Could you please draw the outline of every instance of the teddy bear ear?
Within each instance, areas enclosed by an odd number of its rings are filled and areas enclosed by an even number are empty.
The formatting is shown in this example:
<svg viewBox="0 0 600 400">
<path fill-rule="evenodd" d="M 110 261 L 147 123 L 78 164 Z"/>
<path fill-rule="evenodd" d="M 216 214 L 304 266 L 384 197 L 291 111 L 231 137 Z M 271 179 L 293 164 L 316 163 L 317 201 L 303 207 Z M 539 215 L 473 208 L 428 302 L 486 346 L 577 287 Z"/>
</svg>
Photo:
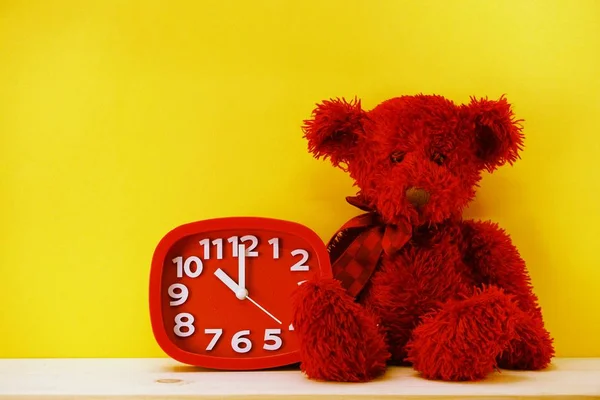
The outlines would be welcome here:
<svg viewBox="0 0 600 400">
<path fill-rule="evenodd" d="M 475 134 L 472 136 L 475 155 L 482 164 L 482 168 L 486 169 L 490 172 L 507 163 L 512 164 L 519 158 L 519 154 L 523 147 L 522 121 L 514 118 L 514 114 L 511 106 L 503 95 L 499 100 L 477 99 L 473 97 L 466 108 L 468 124 Z"/>
<path fill-rule="evenodd" d="M 329 158 L 333 165 L 338 167 L 340 163 L 347 163 L 352 159 L 355 147 L 359 137 L 363 136 L 362 121 L 366 114 L 361 108 L 360 100 L 356 99 L 349 102 L 344 99 L 337 98 L 324 101 L 318 104 L 312 113 L 312 118 L 304 121 L 302 128 L 305 138 L 308 142 L 309 151 L 317 158 Z"/>
</svg>

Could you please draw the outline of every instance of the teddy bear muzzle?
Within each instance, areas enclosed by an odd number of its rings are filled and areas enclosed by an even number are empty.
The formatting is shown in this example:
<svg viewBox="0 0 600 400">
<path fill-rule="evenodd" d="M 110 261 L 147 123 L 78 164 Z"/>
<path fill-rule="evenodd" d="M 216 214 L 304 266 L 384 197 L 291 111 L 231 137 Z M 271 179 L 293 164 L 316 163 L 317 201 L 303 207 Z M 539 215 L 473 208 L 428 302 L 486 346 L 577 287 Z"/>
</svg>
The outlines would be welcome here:
<svg viewBox="0 0 600 400">
<path fill-rule="evenodd" d="M 414 187 L 410 187 L 405 192 L 407 200 L 415 207 L 422 207 L 428 203 L 430 195 L 426 190 L 419 188 Z"/>
</svg>

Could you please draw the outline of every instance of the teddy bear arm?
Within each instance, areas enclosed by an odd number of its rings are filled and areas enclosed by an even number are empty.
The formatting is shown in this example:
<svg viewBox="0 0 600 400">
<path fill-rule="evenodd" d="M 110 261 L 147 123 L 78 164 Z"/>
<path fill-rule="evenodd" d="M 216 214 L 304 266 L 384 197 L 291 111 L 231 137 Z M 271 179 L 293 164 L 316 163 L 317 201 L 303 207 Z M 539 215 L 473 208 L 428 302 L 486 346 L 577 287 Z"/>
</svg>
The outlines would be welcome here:
<svg viewBox="0 0 600 400">
<path fill-rule="evenodd" d="M 407 347 L 408 353 L 407 360 L 413 363 L 415 369 L 428 379 L 436 379 L 457 381 L 481 379 L 493 371 L 497 363 L 497 359 L 513 340 L 517 339 L 516 327 L 523 312 L 512 298 L 494 285 L 477 290 L 469 297 L 449 299 L 441 305 L 440 309 L 433 310 L 422 317 L 420 324 L 414 329 L 412 337 Z"/>
<path fill-rule="evenodd" d="M 314 278 L 301 285 L 297 290 L 294 297 L 294 306 L 293 325 L 300 343 L 301 369 L 309 378 L 319 380 L 349 382 L 359 382 L 372 380 L 384 372 L 390 356 L 383 332 L 378 325 L 378 321 L 374 314 L 360 304 L 341 287 L 341 282 L 333 278 Z"/>
<path fill-rule="evenodd" d="M 479 284 L 495 285 L 516 298 L 517 302 L 524 311 L 539 313 L 539 307 L 537 303 L 537 298 L 533 290 L 525 262 L 508 234 L 495 223 L 486 221 L 464 221 L 463 228 L 464 259 L 471 269 Z"/>
<path fill-rule="evenodd" d="M 555 353 L 553 345 L 553 340 L 545 326 L 538 300 L 533 291 L 525 263 L 507 233 L 491 222 L 479 222 L 469 221 L 464 225 L 466 248 L 465 258 L 473 269 L 474 275 L 478 277 L 482 285 L 493 285 L 514 298 L 519 307 L 523 312 L 519 315 L 515 329 L 516 337 L 512 340 L 497 362 L 501 368 L 513 369 L 536 370 L 545 368 L 550 362 Z"/>
</svg>

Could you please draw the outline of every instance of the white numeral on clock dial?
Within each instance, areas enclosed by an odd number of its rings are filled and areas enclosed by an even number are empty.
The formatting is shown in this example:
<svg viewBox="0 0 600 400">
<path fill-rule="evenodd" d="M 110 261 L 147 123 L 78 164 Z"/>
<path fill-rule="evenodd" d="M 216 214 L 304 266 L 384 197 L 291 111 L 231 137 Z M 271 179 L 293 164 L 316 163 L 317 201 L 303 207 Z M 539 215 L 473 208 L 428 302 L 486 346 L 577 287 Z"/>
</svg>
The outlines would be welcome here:
<svg viewBox="0 0 600 400">
<path fill-rule="evenodd" d="M 217 249 L 217 259 L 223 259 L 223 238 L 213 239 L 212 243 Z"/>
<path fill-rule="evenodd" d="M 183 260 L 183 257 L 180 256 L 173 259 L 172 262 L 177 265 L 177 277 L 182 279 L 184 271 L 188 277 L 195 278 L 199 276 L 202 272 L 203 268 L 203 264 L 201 260 L 196 256 L 191 256 L 185 259 L 185 263 Z M 195 268 L 196 269 L 192 270 L 192 264 L 195 264 Z"/>
<path fill-rule="evenodd" d="M 210 259 L 210 240 L 209 238 L 205 238 L 205 239 L 199 241 L 199 244 L 203 247 L 204 251 L 203 259 L 206 260 Z"/>
<path fill-rule="evenodd" d="M 265 332 L 263 349 L 272 351 L 277 350 L 282 346 L 282 339 L 277 335 L 281 334 L 281 329 L 266 329 Z M 266 343 L 271 342 L 273 343 Z"/>
<path fill-rule="evenodd" d="M 279 239 L 277 238 L 273 238 L 268 241 L 268 242 L 273 248 L 273 257 L 274 259 L 278 259 L 279 257 Z"/>
<path fill-rule="evenodd" d="M 231 343 L 233 350 L 238 353 L 246 353 L 250 351 L 252 347 L 252 343 L 246 336 L 250 334 L 250 330 L 241 330 L 236 333 L 232 338 Z"/>
<path fill-rule="evenodd" d="M 205 329 L 205 334 L 210 334 L 214 335 L 213 337 L 206 348 L 207 352 L 213 349 L 217 343 L 223 332 L 223 330 L 221 329 Z"/>
<path fill-rule="evenodd" d="M 290 270 L 293 271 L 307 271 L 309 270 L 309 266 L 304 264 L 308 261 L 309 255 L 307 251 L 303 249 L 296 249 L 291 252 L 291 256 L 296 256 L 300 255 L 303 257 L 293 265 L 291 266 Z"/>
<path fill-rule="evenodd" d="M 246 256 L 251 257 L 256 257 L 258 256 L 258 252 L 254 250 L 257 247 L 258 243 L 258 238 L 255 236 L 251 235 L 241 236 L 240 240 L 242 243 L 250 241 L 252 243 L 246 247 Z"/>
<path fill-rule="evenodd" d="M 246 248 L 246 257 L 258 257 L 258 252 L 254 250 L 258 245 L 258 237 L 251 235 L 246 235 L 241 237 L 235 236 L 228 238 L 228 242 L 232 244 L 232 253 L 233 257 L 238 257 L 238 247 L 241 241 L 243 243 L 246 242 L 251 242 Z"/>
<path fill-rule="evenodd" d="M 175 318 L 175 322 L 174 331 L 177 336 L 182 337 L 188 337 L 192 335 L 195 331 L 194 322 L 194 318 L 191 314 L 187 313 L 179 313 Z M 183 331 L 182 328 L 187 328 Z"/>
<path fill-rule="evenodd" d="M 219 238 L 215 239 L 212 242 L 207 238 L 204 239 L 199 241 L 199 244 L 203 247 L 204 253 L 204 259 L 206 260 L 210 259 L 211 252 L 210 251 L 210 246 L 211 244 L 216 247 L 216 259 L 223 259 L 223 239 Z"/>
<path fill-rule="evenodd" d="M 185 285 L 178 283 L 176 283 L 169 286 L 168 291 L 169 296 L 175 300 L 170 301 L 170 306 L 177 306 L 183 304 L 187 299 L 189 295 L 189 291 Z M 178 290 L 178 292 L 175 291 Z"/>
<path fill-rule="evenodd" d="M 233 236 L 229 238 L 228 237 L 228 242 L 232 244 L 232 253 L 233 257 L 237 257 L 238 256 L 239 238 L 238 236 Z"/>
</svg>

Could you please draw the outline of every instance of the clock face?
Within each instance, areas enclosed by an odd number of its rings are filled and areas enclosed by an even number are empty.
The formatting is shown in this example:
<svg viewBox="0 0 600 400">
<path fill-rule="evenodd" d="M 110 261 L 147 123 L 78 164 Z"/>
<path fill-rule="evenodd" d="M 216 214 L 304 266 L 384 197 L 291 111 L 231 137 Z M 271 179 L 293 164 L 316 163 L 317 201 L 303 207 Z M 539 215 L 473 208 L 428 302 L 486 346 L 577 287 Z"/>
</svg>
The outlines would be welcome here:
<svg viewBox="0 0 600 400">
<path fill-rule="evenodd" d="M 327 248 L 315 232 L 304 226 L 293 222 L 260 217 L 231 217 L 200 221 L 180 226 L 167 234 L 159 243 L 153 257 L 150 279 L 150 309 L 152 328 L 157 342 L 169 356 L 183 363 L 209 368 L 239 370 L 270 368 L 299 362 L 298 342 L 291 323 L 292 311 L 291 296 L 298 285 L 315 276 L 332 277 Z"/>
</svg>

